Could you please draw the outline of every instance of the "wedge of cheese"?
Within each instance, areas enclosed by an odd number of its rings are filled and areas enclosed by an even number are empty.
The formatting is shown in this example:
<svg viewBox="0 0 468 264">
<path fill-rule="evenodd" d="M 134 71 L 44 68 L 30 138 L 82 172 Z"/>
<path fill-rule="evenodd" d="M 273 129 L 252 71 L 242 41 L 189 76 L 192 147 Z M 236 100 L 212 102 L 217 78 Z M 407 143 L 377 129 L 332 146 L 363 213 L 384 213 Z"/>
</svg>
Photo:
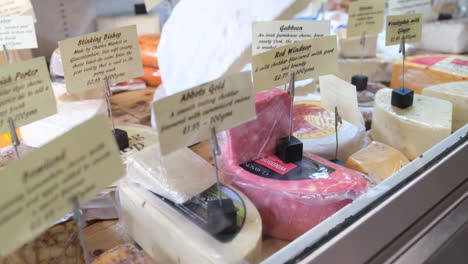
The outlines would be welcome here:
<svg viewBox="0 0 468 264">
<path fill-rule="evenodd" d="M 231 187 L 221 186 L 223 196 L 227 194 L 234 200 L 235 207 L 239 209 L 237 213 L 238 230 L 223 239 L 211 235 L 197 224 L 197 219 L 204 219 L 206 211 L 201 204 L 205 203 L 206 199 L 198 199 L 196 203 L 176 204 L 168 201 L 138 185 L 129 183 L 122 183 L 120 187 L 121 222 L 131 237 L 158 263 L 176 263 L 180 264 L 203 263 L 244 263 L 256 263 L 260 260 L 262 231 L 261 219 L 257 210 L 246 196 Z M 208 199 L 213 199 L 212 195 Z"/>
<path fill-rule="evenodd" d="M 407 57 L 405 65 L 405 87 L 412 89 L 417 93 L 422 93 L 422 90 L 426 87 L 442 83 L 461 81 L 468 81 L 468 56 L 458 55 L 432 55 L 430 56 L 415 56 Z M 396 89 L 402 86 L 402 61 L 398 61 L 394 63 L 391 84 L 391 88 Z"/>
<path fill-rule="evenodd" d="M 337 36 L 339 45 L 339 51 L 341 56 L 347 58 L 360 58 L 361 54 L 365 57 L 376 57 L 377 47 L 377 35 L 370 35 L 366 36 L 366 38 L 364 50 L 363 51 L 360 43 L 361 37 L 359 36 L 347 38 L 347 33 L 346 29 L 342 28 L 338 32 Z"/>
<path fill-rule="evenodd" d="M 392 63 L 380 58 L 366 58 L 362 60 L 363 74 L 369 77 L 369 82 L 390 82 L 392 75 Z M 337 76 L 342 79 L 350 82 L 353 75 L 359 74 L 361 59 L 339 58 L 338 61 L 338 72 Z"/>
<path fill-rule="evenodd" d="M 468 81 L 465 82 L 458 82 L 446 83 L 432 86 L 428 87 L 423 90 L 423 95 L 434 97 L 450 101 L 453 105 L 452 128 L 452 133 L 468 123 Z"/>
<path fill-rule="evenodd" d="M 345 164 L 346 167 L 365 174 L 373 178 L 381 181 L 387 178 L 408 164 L 409 160 L 399 151 L 385 144 L 374 141 L 371 144 L 350 156 Z"/>
<path fill-rule="evenodd" d="M 218 78 L 224 74 L 240 72 L 243 67 L 251 61 L 252 25 L 253 21 L 286 20 L 292 18 L 310 4 L 310 0 L 284 0 L 280 1 L 270 0 L 238 0 L 234 1 L 228 0 L 189 0 L 178 2 L 163 28 L 161 41 L 158 50 L 159 64 L 164 86 L 168 94 L 172 94 Z"/>
<path fill-rule="evenodd" d="M 394 147 L 403 153 L 408 159 L 413 160 L 439 142 L 451 134 L 452 114 L 452 104 L 448 101 L 426 96 L 415 94 L 413 106 L 403 109 L 391 105 L 391 100 L 392 90 L 385 88 L 378 91 L 375 98 L 371 134 L 373 139 Z"/>
<path fill-rule="evenodd" d="M 140 184 L 146 188 L 176 203 L 184 203 L 200 193 L 206 190 L 216 182 L 215 172 L 212 166 L 201 157 L 187 148 L 183 148 L 164 156 L 160 155 L 159 144 L 154 144 L 128 157 L 127 164 L 128 180 Z"/>
<path fill-rule="evenodd" d="M 430 22 L 423 25 L 422 37 L 420 45 L 421 49 L 447 53 L 464 53 L 468 52 L 468 18 L 463 19 L 457 19 L 440 21 Z"/>
</svg>

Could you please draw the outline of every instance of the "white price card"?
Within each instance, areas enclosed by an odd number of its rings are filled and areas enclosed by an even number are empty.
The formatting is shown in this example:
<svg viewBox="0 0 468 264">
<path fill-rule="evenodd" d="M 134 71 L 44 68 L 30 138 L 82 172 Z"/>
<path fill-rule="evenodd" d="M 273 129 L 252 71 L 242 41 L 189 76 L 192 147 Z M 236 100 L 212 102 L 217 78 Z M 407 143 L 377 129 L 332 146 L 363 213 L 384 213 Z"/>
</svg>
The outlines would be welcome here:
<svg viewBox="0 0 468 264">
<path fill-rule="evenodd" d="M 5 66 L 1 68 L 0 73 L 0 134 L 9 131 L 9 121 L 10 117 L 14 122 L 15 126 L 19 127 L 44 118 L 57 113 L 56 100 L 51 86 L 50 77 L 47 66 L 46 61 L 44 57 L 39 57 L 33 59 Z"/>
<path fill-rule="evenodd" d="M 77 197 L 82 205 L 104 188 L 124 175 L 124 171 L 118 148 L 114 137 L 105 117 L 102 115 L 98 115 L 93 118 L 81 124 L 44 146 L 0 169 L 0 191 L 2 199 L 0 201 L 0 238 L 0 255 L 5 255 L 37 236 L 66 214 L 72 211 L 71 197 Z"/>
<path fill-rule="evenodd" d="M 251 76 L 251 72 L 243 72 L 241 73 L 227 76 L 218 79 L 161 99 L 153 103 L 153 109 L 156 119 L 160 145 L 162 154 L 164 155 L 183 147 L 189 146 L 209 138 L 213 127 L 218 131 L 226 130 L 245 122 L 256 118 L 252 87 Z"/>
<path fill-rule="evenodd" d="M 12 16 L 8 17 L 4 17 L 0 18 L 0 47 L 5 46 L 7 50 L 26 49 L 30 49 L 38 47 L 36 35 L 33 18 L 30 16 Z"/>
<path fill-rule="evenodd" d="M 253 57 L 252 67 L 253 71 L 254 91 L 259 92 L 268 89 L 280 86 L 289 82 L 289 77 L 291 72 L 295 72 L 295 80 L 298 81 L 310 78 L 314 78 L 326 74 L 334 74 L 338 72 L 338 65 L 337 61 L 338 57 L 336 35 L 302 41 L 287 45 L 276 49 L 261 53 Z"/>
<path fill-rule="evenodd" d="M 69 92 L 81 93 L 94 88 L 99 89 L 103 89 L 106 78 L 110 84 L 121 82 L 144 75 L 137 34 L 136 25 L 97 32 L 68 39 L 59 42 L 59 46 L 61 54 L 65 77 L 66 87 Z"/>
<path fill-rule="evenodd" d="M 322 37 L 330 35 L 330 21 L 304 20 L 288 20 L 284 21 L 270 21 L 254 22 L 252 26 L 253 39 L 252 46 L 252 53 L 254 55 L 286 45 L 309 39 Z"/>
</svg>

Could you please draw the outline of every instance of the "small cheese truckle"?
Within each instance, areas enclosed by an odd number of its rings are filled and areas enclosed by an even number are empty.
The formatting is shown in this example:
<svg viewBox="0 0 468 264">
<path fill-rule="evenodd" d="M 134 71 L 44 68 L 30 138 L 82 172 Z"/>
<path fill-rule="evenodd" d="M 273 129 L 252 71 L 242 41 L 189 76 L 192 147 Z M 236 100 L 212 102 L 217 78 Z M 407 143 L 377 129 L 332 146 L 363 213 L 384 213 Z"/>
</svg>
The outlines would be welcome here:
<svg viewBox="0 0 468 264">
<path fill-rule="evenodd" d="M 374 141 L 371 144 L 350 156 L 346 162 L 346 167 L 365 174 L 371 177 L 382 181 L 392 175 L 410 162 L 401 152 L 385 144 Z"/>
<path fill-rule="evenodd" d="M 414 94 L 414 101 L 412 105 L 403 109 L 396 106 L 392 105 L 392 90 L 386 88 L 378 91 L 375 98 L 371 135 L 374 140 L 382 142 L 395 148 L 402 152 L 409 160 L 413 160 L 442 140 L 450 135 L 451 131 L 452 117 L 452 103 L 448 101 L 422 95 Z"/>
<path fill-rule="evenodd" d="M 422 94 L 427 96 L 434 97 L 450 101 L 453 105 L 452 126 L 452 131 L 454 132 L 468 123 L 468 81 L 463 82 L 455 82 L 445 83 L 428 87 L 424 89 Z"/>
</svg>

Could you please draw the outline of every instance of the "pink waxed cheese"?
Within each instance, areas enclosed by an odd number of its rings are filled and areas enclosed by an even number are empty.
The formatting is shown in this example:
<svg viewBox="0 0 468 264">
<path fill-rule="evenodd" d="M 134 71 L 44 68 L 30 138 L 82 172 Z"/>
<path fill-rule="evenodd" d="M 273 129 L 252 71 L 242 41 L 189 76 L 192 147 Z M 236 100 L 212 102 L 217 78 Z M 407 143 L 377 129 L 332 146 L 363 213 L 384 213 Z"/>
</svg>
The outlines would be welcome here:
<svg viewBox="0 0 468 264">
<path fill-rule="evenodd" d="M 232 153 L 227 151 L 223 155 L 224 166 L 223 173 L 224 180 L 231 183 L 245 194 L 254 204 L 260 212 L 263 224 L 264 233 L 276 238 L 287 240 L 293 240 L 321 222 L 349 203 L 367 189 L 367 182 L 361 175 L 341 166 L 311 154 L 304 153 L 304 157 L 308 159 L 308 165 L 303 165 L 299 171 L 302 179 L 291 180 L 287 175 L 295 168 L 288 164 L 284 164 L 277 157 L 272 156 L 256 160 L 257 165 L 252 169 L 259 173 L 254 173 L 237 164 Z M 313 167 L 318 168 L 316 173 L 305 173 L 305 167 Z M 278 178 L 272 179 L 271 174 Z M 263 163 L 263 167 L 258 165 Z M 258 175 L 264 173 L 262 177 Z"/>
<path fill-rule="evenodd" d="M 290 97 L 288 93 L 277 88 L 273 88 L 255 94 L 255 102 L 257 119 L 241 125 L 227 131 L 227 147 L 232 154 L 230 158 L 235 164 L 240 164 L 263 157 L 271 155 L 275 153 L 277 139 L 288 135 L 289 125 Z"/>
</svg>

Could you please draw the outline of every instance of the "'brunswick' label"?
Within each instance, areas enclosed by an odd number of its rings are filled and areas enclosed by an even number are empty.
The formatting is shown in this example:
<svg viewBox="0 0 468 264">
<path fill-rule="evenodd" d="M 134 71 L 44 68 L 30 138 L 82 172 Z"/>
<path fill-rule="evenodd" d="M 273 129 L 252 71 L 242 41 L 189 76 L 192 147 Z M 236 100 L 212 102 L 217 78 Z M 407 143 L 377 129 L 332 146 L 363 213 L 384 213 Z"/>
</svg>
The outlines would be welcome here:
<svg viewBox="0 0 468 264">
<path fill-rule="evenodd" d="M 143 76 L 143 71 L 136 30 L 136 25 L 116 29 L 92 33 L 65 40 L 59 42 L 59 46 L 61 54 L 67 90 L 72 93 L 80 93 L 93 88 L 100 89 L 104 89 L 105 80 L 108 79 L 109 84 L 121 82 L 137 77 Z"/>
<path fill-rule="evenodd" d="M 212 127 L 215 127 L 217 132 L 228 129 L 247 121 L 255 119 L 256 115 L 253 97 L 252 86 L 250 72 L 244 72 L 227 76 L 175 94 L 154 102 L 153 109 L 157 124 L 161 153 L 164 155 L 183 147 L 189 146 L 206 139 L 210 138 Z"/>
<path fill-rule="evenodd" d="M 253 39 L 252 48 L 252 54 L 254 55 L 286 45 L 309 39 L 322 37 L 330 35 L 330 21 L 304 20 L 288 20 L 286 21 L 276 21 L 254 22 L 252 26 Z"/>
<path fill-rule="evenodd" d="M 311 39 L 291 44 L 253 56 L 253 64 L 252 62 L 254 85 L 254 91 L 258 92 L 288 83 L 290 79 L 288 77 L 291 72 L 295 72 L 295 80 L 298 81 L 310 78 L 314 78 L 324 74 L 333 74 L 338 72 L 337 58 L 336 35 L 313 39 Z"/>
<path fill-rule="evenodd" d="M 115 140 L 107 121 L 103 115 L 98 115 L 74 128 L 70 131 L 20 159 L 0 169 L 0 192 L 2 196 L 0 203 L 0 237 L 5 238 L 0 240 L 0 255 L 4 255 L 19 247 L 45 230 L 56 221 L 72 210 L 71 198 L 76 196 L 82 204 L 87 202 L 90 198 L 110 184 L 124 175 L 124 171 Z"/>
<path fill-rule="evenodd" d="M 5 66 L 0 69 L 0 134 L 9 131 L 9 126 L 8 119 L 13 118 L 16 128 L 44 118 L 57 113 L 56 101 L 51 86 L 49 74 L 46 62 L 44 57 L 39 57 L 30 60 Z"/>
<path fill-rule="evenodd" d="M 360 36 L 364 33 L 367 35 L 376 34 L 380 33 L 382 31 L 383 25 L 385 5 L 385 0 L 363 0 L 365 1 L 351 2 L 349 9 L 349 17 L 347 29 L 347 37 Z"/>
<path fill-rule="evenodd" d="M 413 14 L 411 15 L 405 15 L 387 16 L 386 37 L 386 46 L 395 45 L 401 43 L 403 36 L 405 39 L 405 43 L 412 43 L 421 41 L 422 27 L 422 23 L 423 21 L 422 14 Z"/>
</svg>

